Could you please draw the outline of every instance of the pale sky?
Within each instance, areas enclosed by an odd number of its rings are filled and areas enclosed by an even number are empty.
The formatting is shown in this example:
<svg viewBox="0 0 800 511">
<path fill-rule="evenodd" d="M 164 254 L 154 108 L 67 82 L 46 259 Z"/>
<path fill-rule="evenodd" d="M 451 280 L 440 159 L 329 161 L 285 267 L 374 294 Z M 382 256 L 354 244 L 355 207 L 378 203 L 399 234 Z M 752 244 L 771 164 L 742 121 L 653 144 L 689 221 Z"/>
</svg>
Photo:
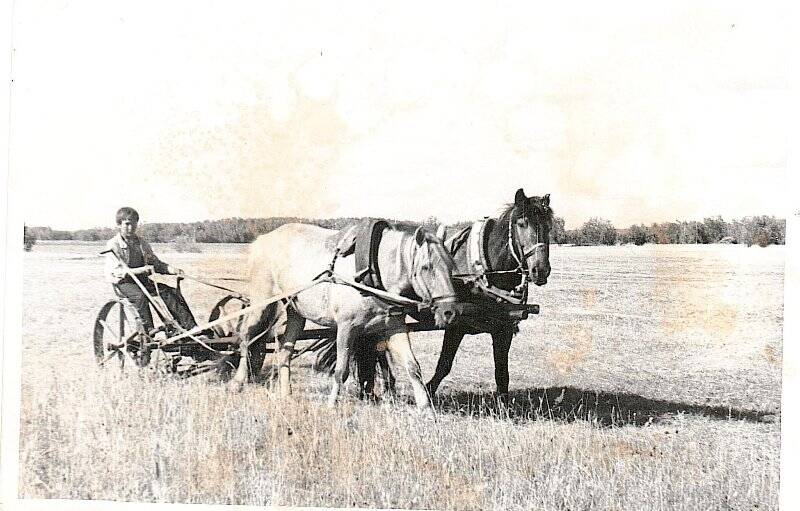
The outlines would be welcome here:
<svg viewBox="0 0 800 511">
<path fill-rule="evenodd" d="M 791 15 L 780 5 L 727 2 L 604 3 L 567 7 L 519 5 L 470 9 L 459 2 L 444 5 L 319 2 L 279 3 L 51 1 L 14 2 L 10 190 L 23 198 L 26 224 L 68 229 L 111 225 L 116 208 L 126 204 L 139 209 L 144 222 L 205 220 L 229 217 L 303 216 L 310 217 L 367 216 L 419 219 L 432 215 L 449 222 L 494 215 L 522 186 L 529 195 L 551 194 L 553 208 L 574 228 L 593 215 L 607 218 L 618 226 L 723 214 L 727 218 L 758 214 L 789 215 L 787 179 Z"/>
</svg>

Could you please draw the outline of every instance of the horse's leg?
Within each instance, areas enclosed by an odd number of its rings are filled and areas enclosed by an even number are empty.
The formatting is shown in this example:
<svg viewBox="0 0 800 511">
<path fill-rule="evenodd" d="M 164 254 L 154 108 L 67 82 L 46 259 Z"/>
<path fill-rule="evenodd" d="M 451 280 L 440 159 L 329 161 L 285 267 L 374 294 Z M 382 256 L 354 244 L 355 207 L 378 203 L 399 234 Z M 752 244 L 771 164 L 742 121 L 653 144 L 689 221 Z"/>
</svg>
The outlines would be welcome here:
<svg viewBox="0 0 800 511">
<path fill-rule="evenodd" d="M 349 368 L 350 354 L 353 343 L 357 334 L 353 326 L 347 323 L 338 324 L 336 341 L 337 353 L 336 362 L 332 386 L 328 401 L 328 407 L 334 407 L 340 393 L 349 374 Z"/>
<path fill-rule="evenodd" d="M 278 338 L 279 350 L 276 357 L 275 364 L 278 368 L 278 378 L 281 397 L 288 397 L 291 393 L 291 377 L 290 366 L 294 350 L 294 346 L 297 339 L 304 329 L 305 323 L 305 318 L 300 315 L 293 307 L 287 307 L 286 312 L 287 318 L 285 332 Z"/>
<path fill-rule="evenodd" d="M 423 410 L 430 408 L 430 399 L 422 378 L 420 366 L 412 351 L 409 336 L 407 331 L 404 331 L 392 334 L 388 341 L 387 346 L 393 360 L 400 364 L 405 368 L 408 375 L 414 392 L 416 405 L 418 409 Z"/>
<path fill-rule="evenodd" d="M 508 360 L 508 356 L 514 332 L 510 329 L 502 329 L 492 333 L 493 347 L 493 355 L 495 367 L 495 375 L 498 397 L 506 397 L 508 394 L 509 379 Z"/>
<path fill-rule="evenodd" d="M 374 343 L 367 339 L 361 338 L 356 341 L 359 343 L 355 348 L 356 369 L 359 386 L 359 399 L 369 399 L 374 398 L 374 386 L 376 373 L 377 353 L 374 348 Z"/>
<path fill-rule="evenodd" d="M 252 340 L 265 330 L 272 328 L 273 324 L 272 320 L 276 314 L 276 310 L 274 304 L 265 307 L 263 311 L 255 311 L 248 314 L 244 318 L 240 327 L 239 340 L 239 346 L 240 360 L 235 374 L 229 384 L 230 389 L 236 391 L 241 391 L 242 387 L 248 380 L 250 372 L 250 360 Z M 266 343 L 266 339 L 263 336 L 255 342 Z"/>
<path fill-rule="evenodd" d="M 267 357 L 267 345 L 271 340 L 265 335 L 250 344 L 248 352 L 249 359 L 248 372 L 248 377 L 251 381 L 256 382 L 260 381 L 261 369 Z"/>
<path fill-rule="evenodd" d="M 241 391 L 244 385 L 248 381 L 250 358 L 249 342 L 244 339 L 240 339 L 239 349 L 240 359 L 235 374 L 228 384 L 230 389 L 237 392 Z"/>
<path fill-rule="evenodd" d="M 391 368 L 388 352 L 386 350 L 386 345 L 384 342 L 380 350 L 376 351 L 377 361 L 380 368 L 383 379 L 384 393 L 390 396 L 394 396 L 396 393 L 396 381 Z"/>
<path fill-rule="evenodd" d="M 445 331 L 442 345 L 442 349 L 439 357 L 434 375 L 426 386 L 431 396 L 435 395 L 436 392 L 443 379 L 448 375 L 451 370 L 456 353 L 465 334 L 463 331 L 453 328 L 447 328 Z"/>
</svg>

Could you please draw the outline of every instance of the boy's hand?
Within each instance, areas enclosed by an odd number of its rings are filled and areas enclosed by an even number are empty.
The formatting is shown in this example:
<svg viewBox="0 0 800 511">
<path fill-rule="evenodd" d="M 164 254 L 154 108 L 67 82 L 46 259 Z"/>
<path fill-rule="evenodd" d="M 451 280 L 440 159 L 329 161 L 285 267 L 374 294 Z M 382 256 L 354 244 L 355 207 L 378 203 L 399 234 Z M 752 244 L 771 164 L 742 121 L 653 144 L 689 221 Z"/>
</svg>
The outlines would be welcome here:
<svg viewBox="0 0 800 511">
<path fill-rule="evenodd" d="M 185 271 L 179 268 L 172 267 L 171 269 L 173 274 L 179 277 L 184 277 L 185 275 Z"/>
<path fill-rule="evenodd" d="M 149 275 L 153 273 L 154 273 L 154 267 L 150 265 L 146 265 L 141 267 L 133 269 L 132 268 L 132 273 L 136 274 L 137 275 Z"/>
</svg>

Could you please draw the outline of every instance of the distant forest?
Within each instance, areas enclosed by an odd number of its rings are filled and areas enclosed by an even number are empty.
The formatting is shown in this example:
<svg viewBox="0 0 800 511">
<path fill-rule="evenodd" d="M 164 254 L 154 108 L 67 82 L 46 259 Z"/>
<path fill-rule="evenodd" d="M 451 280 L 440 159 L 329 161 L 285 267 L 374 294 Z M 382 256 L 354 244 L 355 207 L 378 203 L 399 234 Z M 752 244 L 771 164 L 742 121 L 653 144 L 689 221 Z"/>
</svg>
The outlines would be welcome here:
<svg viewBox="0 0 800 511">
<path fill-rule="evenodd" d="M 706 218 L 702 221 L 681 221 L 634 225 L 623 229 L 616 228 L 607 220 L 600 218 L 592 218 L 576 229 L 566 231 L 564 220 L 556 216 L 551 235 L 551 243 L 581 245 L 652 244 L 690 244 L 733 243 L 764 246 L 772 244 L 785 244 L 785 220 L 769 216 L 756 216 L 727 221 L 718 216 Z M 292 217 L 276 217 L 272 218 L 250 219 L 235 218 L 189 223 L 152 223 L 140 225 L 139 232 L 151 242 L 196 243 L 249 243 L 258 236 L 269 232 L 286 223 L 307 223 L 334 229 L 340 229 L 357 222 L 360 218 L 341 218 L 314 220 Z M 25 226 L 24 241 L 26 250 L 30 250 L 37 240 L 60 240 L 103 241 L 115 236 L 116 230 L 112 228 L 96 228 L 73 231 L 55 230 L 48 227 L 33 227 Z M 431 217 L 419 223 L 434 231 L 439 224 L 435 217 Z M 465 220 L 457 225 L 469 225 Z"/>
<path fill-rule="evenodd" d="M 556 222 L 561 227 L 555 226 L 551 234 L 551 241 L 557 243 L 566 243 L 578 245 L 604 245 L 627 244 L 643 245 L 647 243 L 658 244 L 696 244 L 727 243 L 766 246 L 772 244 L 785 245 L 786 223 L 784 219 L 778 219 L 772 216 L 755 216 L 727 221 L 718 216 L 706 218 L 702 221 L 680 221 L 633 225 L 624 229 L 615 228 L 609 221 L 599 218 L 593 218 L 584 223 L 580 228 L 572 230 L 563 230 L 563 220 L 557 218 Z"/>
</svg>

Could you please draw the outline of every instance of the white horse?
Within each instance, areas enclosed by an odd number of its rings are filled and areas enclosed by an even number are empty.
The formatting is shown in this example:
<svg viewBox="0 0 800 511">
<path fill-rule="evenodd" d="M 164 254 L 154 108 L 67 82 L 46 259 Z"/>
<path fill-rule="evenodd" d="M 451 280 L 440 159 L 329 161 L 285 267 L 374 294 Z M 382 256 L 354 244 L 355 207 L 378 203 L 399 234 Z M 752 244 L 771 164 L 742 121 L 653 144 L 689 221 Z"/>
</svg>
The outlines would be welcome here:
<svg viewBox="0 0 800 511">
<path fill-rule="evenodd" d="M 414 391 L 417 408 L 424 409 L 430 406 L 430 399 L 422 381 L 420 367 L 412 352 L 404 314 L 392 309 L 386 302 L 350 286 L 331 282 L 322 282 L 294 296 L 285 306 L 279 304 L 246 315 L 239 328 L 241 359 L 232 384 L 241 389 L 249 374 L 251 351 L 264 353 L 259 347 L 273 338 L 277 341 L 278 351 L 275 362 L 278 367 L 279 383 L 282 395 L 290 394 L 290 367 L 295 341 L 304 328 L 306 319 L 323 326 L 336 328 L 337 355 L 333 383 L 328 402 L 333 407 L 349 374 L 349 361 L 356 342 L 364 342 L 368 339 L 386 339 L 387 352 L 395 364 L 405 368 Z M 420 228 L 413 230 L 396 227 L 385 228 L 376 255 L 383 285 L 387 292 L 429 303 L 438 327 L 445 327 L 457 317 L 456 295 L 452 281 L 453 260 L 439 239 Z M 278 295 L 307 284 L 329 267 L 334 257 L 335 245 L 339 232 L 305 224 L 287 224 L 269 233 L 261 236 L 252 244 L 249 257 L 251 298 L 256 301 Z M 354 256 L 336 258 L 334 274 L 353 280 L 355 275 Z"/>
</svg>

